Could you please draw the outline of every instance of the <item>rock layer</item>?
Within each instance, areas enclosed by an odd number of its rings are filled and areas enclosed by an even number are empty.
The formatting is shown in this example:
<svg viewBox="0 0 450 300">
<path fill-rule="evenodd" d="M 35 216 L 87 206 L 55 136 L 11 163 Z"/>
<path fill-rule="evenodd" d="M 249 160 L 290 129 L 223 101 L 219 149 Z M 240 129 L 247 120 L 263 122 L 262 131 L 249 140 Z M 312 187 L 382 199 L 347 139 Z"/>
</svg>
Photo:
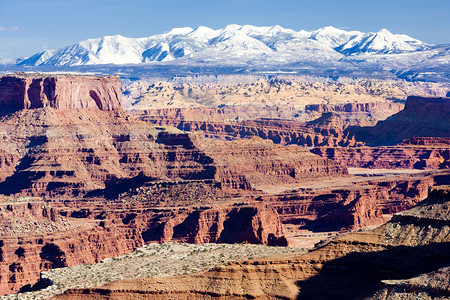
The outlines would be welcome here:
<svg viewBox="0 0 450 300">
<path fill-rule="evenodd" d="M 351 127 L 347 129 L 349 135 L 354 135 L 358 141 L 362 141 L 372 146 L 383 145 L 394 145 L 399 143 L 405 139 L 410 139 L 416 137 L 450 137 L 450 122 L 448 122 L 450 115 L 450 98 L 428 98 L 411 96 L 407 98 L 404 110 L 388 118 L 384 121 L 380 121 L 375 127 Z"/>
<path fill-rule="evenodd" d="M 124 179 L 138 176 L 152 178 L 182 178 L 187 179 L 206 178 L 214 178 L 214 170 L 210 165 L 212 161 L 194 146 L 188 135 L 175 130 L 168 131 L 161 127 L 155 128 L 131 117 L 123 110 L 112 111 L 76 110 L 68 111 L 49 108 L 41 108 L 30 110 L 21 110 L 1 119 L 3 142 L 1 146 L 5 164 L 0 192 L 10 194 L 33 195 L 53 195 L 64 194 L 73 196 L 97 189 L 102 189 L 109 184 L 120 184 Z"/>
<path fill-rule="evenodd" d="M 4 76 L 0 77 L 0 102 L 3 111 L 14 111 L 22 109 L 28 109 L 44 107 L 51 107 L 57 109 L 97 108 L 101 110 L 113 110 L 121 106 L 122 95 L 120 89 L 120 77 L 102 77 L 86 76 L 64 75 L 45 76 L 27 75 L 17 75 L 15 76 Z"/>
<path fill-rule="evenodd" d="M 209 139 L 196 139 L 196 145 L 207 155 L 213 158 L 216 166 L 216 173 L 215 178 L 222 183 L 222 187 L 228 187 L 238 189 L 250 189 L 256 186 L 282 184 L 300 182 L 306 179 L 334 176 L 342 176 L 348 173 L 346 168 L 331 160 L 325 160 L 316 155 L 312 155 L 305 149 L 294 146 L 285 147 L 273 144 L 271 141 L 256 138 L 248 140 L 221 142 Z"/>
<path fill-rule="evenodd" d="M 99 288 L 69 290 L 55 299 L 76 299 L 82 295 L 87 299 L 123 299 L 137 297 L 144 299 L 162 299 L 166 298 L 187 299 L 244 299 L 248 298 L 259 299 L 281 298 L 286 299 L 406 299 L 419 295 L 425 298 L 444 298 L 450 295 L 445 267 L 450 263 L 450 250 L 448 210 L 449 194 L 448 190 L 436 190 L 430 195 L 429 199 L 416 208 L 397 215 L 388 223 L 373 230 L 350 234 L 334 240 L 305 255 L 283 260 L 263 260 L 233 263 L 209 271 L 188 276 L 155 279 L 151 278 L 132 279 L 117 281 Z M 381 280 L 413 277 L 418 275 L 417 279 L 412 279 L 407 283 L 399 284 L 397 289 L 388 291 L 398 293 L 394 298 L 386 297 L 386 291 L 381 290 Z"/>
<path fill-rule="evenodd" d="M 158 125 L 169 125 L 185 131 L 203 132 L 206 137 L 222 140 L 232 140 L 247 139 L 257 137 L 270 140 L 277 144 L 286 145 L 297 145 L 306 147 L 319 146 L 351 146 L 356 145 L 356 140 L 345 137 L 343 133 L 343 121 L 337 116 L 330 113 L 325 113 L 322 117 L 308 123 L 275 119 L 260 119 L 229 124 L 221 122 L 187 121 L 179 121 L 175 119 L 170 119 L 148 120 L 150 123 Z"/>
<path fill-rule="evenodd" d="M 450 169 L 450 145 L 444 144 L 435 144 L 428 142 L 423 145 L 411 145 L 403 144 L 395 146 L 377 147 L 356 147 L 352 148 L 342 147 L 323 147 L 311 149 L 312 153 L 337 161 L 348 167 L 373 168 L 396 169 Z"/>
</svg>

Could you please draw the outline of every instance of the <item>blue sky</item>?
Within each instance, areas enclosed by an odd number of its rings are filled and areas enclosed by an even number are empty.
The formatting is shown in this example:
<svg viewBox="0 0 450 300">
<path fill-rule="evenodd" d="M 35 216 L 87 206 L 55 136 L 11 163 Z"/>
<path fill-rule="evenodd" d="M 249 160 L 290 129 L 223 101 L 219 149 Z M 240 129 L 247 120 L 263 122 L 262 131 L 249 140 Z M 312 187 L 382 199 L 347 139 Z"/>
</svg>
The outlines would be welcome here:
<svg viewBox="0 0 450 300">
<path fill-rule="evenodd" d="M 351 0 L 347 1 L 325 0 L 198 0 L 193 1 L 185 0 L 56 0 L 0 0 L 0 58 L 23 57 L 48 49 L 55 48 L 90 38 L 119 34 L 130 37 L 143 37 L 165 32 L 174 27 L 195 27 L 202 25 L 217 29 L 233 23 L 243 25 L 248 24 L 260 26 L 265 25 L 278 25 L 296 30 L 312 30 L 329 25 L 347 30 L 374 31 L 386 28 L 395 33 L 403 33 L 428 43 L 450 43 L 450 0 Z"/>
</svg>

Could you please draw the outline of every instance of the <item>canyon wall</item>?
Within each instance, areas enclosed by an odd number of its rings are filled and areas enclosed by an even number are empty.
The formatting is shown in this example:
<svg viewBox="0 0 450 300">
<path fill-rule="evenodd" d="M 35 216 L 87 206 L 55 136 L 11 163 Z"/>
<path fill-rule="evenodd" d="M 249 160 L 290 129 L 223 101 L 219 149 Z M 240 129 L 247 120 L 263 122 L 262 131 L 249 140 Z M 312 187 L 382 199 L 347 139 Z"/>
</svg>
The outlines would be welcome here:
<svg viewBox="0 0 450 300">
<path fill-rule="evenodd" d="M 113 110 L 121 106 L 121 102 L 122 96 L 120 88 L 120 77 L 101 77 L 87 76 L 65 75 L 35 76 L 37 75 L 16 75 L 14 76 L 0 76 L 0 103 L 2 106 L 2 110 L 11 111 L 44 107 L 51 107 L 57 109 L 65 109 L 94 108 L 102 110 Z"/>
<path fill-rule="evenodd" d="M 145 243 L 175 241 L 195 243 L 238 243 L 245 242 L 274 245 L 287 245 L 282 226 L 276 212 L 262 204 L 237 206 L 225 205 L 207 208 L 180 207 L 176 209 L 157 209 L 146 205 L 110 202 L 106 206 L 104 201 L 95 202 L 89 201 L 70 201 L 47 203 L 39 199 L 15 198 L 11 197 L 3 200 L 0 204 L 0 223 L 2 227 L 0 243 L 0 294 L 31 290 L 38 287 L 45 287 L 45 283 L 39 283 L 40 272 L 50 269 L 89 263 L 98 263 L 103 259 L 129 253 Z"/>
<path fill-rule="evenodd" d="M 426 98 L 414 96 L 408 97 L 405 105 L 405 109 L 383 121 L 378 122 L 377 126 L 371 127 L 351 127 L 347 129 L 349 135 L 354 135 L 356 140 L 364 142 L 369 145 L 373 146 L 382 145 L 394 145 L 401 142 L 405 139 L 410 139 L 416 137 L 450 137 L 450 122 L 448 122 L 450 115 L 450 98 Z"/>
<path fill-rule="evenodd" d="M 188 135 L 175 130 L 171 131 L 161 127 L 157 129 L 131 117 L 123 110 L 108 111 L 78 110 L 56 110 L 49 107 L 29 110 L 21 110 L 10 115 L 1 122 L 3 131 L 4 141 L 1 146 L 4 164 L 0 186 L 0 192 L 8 194 L 35 195 L 46 195 L 54 197 L 61 195 L 77 196 L 96 189 L 103 189 L 108 185 L 118 185 L 127 183 L 125 179 L 136 178 L 178 178 L 190 179 L 203 178 L 214 178 L 214 169 L 211 165 L 212 161 L 194 146 Z"/>
<path fill-rule="evenodd" d="M 444 144 L 434 144 L 425 140 L 426 145 L 408 145 L 404 144 L 396 146 L 374 147 L 323 147 L 310 149 L 312 153 L 337 161 L 348 167 L 367 168 L 402 169 L 450 169 L 450 145 Z"/>
<path fill-rule="evenodd" d="M 146 243 L 174 241 L 196 243 L 236 243 L 245 242 L 283 246 L 290 242 L 284 225 L 294 225 L 301 229 L 318 230 L 346 230 L 384 223 L 382 215 L 395 212 L 412 206 L 425 197 L 428 187 L 435 183 L 434 176 L 409 177 L 362 181 L 359 186 L 337 187 L 313 187 L 269 195 L 261 194 L 243 196 L 224 192 L 215 180 L 150 182 L 131 190 L 120 193 L 116 198 L 109 200 L 103 198 L 67 199 L 47 201 L 37 198 L 11 196 L 2 198 L 0 203 L 1 239 L 0 281 L 1 293 L 10 293 L 19 290 L 25 291 L 39 286 L 39 273 L 50 268 L 69 266 L 85 263 L 95 263 L 107 258 L 127 253 Z"/>
<path fill-rule="evenodd" d="M 153 123 L 161 123 L 165 120 L 175 122 L 179 121 L 188 122 L 200 122 L 217 123 L 224 122 L 228 124 L 232 124 L 241 121 L 260 119 L 274 119 L 293 120 L 297 122 L 307 122 L 319 118 L 323 113 L 334 112 L 342 118 L 344 127 L 353 126 L 373 126 L 380 120 L 384 120 L 388 117 L 398 112 L 404 108 L 403 102 L 394 102 L 389 102 L 350 103 L 344 104 L 307 104 L 304 109 L 298 109 L 292 106 L 286 105 L 272 106 L 268 105 L 262 106 L 250 105 L 208 107 L 170 108 L 144 109 L 130 108 L 130 113 L 145 121 Z"/>
<path fill-rule="evenodd" d="M 249 140 L 231 141 L 225 142 L 208 139 L 197 138 L 194 143 L 207 155 L 213 158 L 216 169 L 215 179 L 221 182 L 223 187 L 239 189 L 249 189 L 261 186 L 284 184 L 290 184 L 308 179 L 335 176 L 344 176 L 348 173 L 346 168 L 331 160 L 321 158 L 317 155 L 313 155 L 305 149 L 293 146 L 283 146 L 277 145 L 272 142 L 258 138 L 253 138 Z"/>
<path fill-rule="evenodd" d="M 343 130 L 343 120 L 338 116 L 331 113 L 325 113 L 322 117 L 308 123 L 285 120 L 271 119 L 259 119 L 234 123 L 198 121 L 182 121 L 175 119 L 170 119 L 146 120 L 150 123 L 163 126 L 166 125 L 173 126 L 181 130 L 191 132 L 202 132 L 207 137 L 226 141 L 230 140 L 249 139 L 255 137 L 271 140 L 275 143 L 283 145 L 296 145 L 308 147 L 315 146 L 352 146 L 358 144 L 355 140 L 344 135 Z"/>
<path fill-rule="evenodd" d="M 446 299 L 450 294 L 448 279 L 448 270 L 450 247 L 448 214 L 450 195 L 448 189 L 433 191 L 428 199 L 414 209 L 398 214 L 388 223 L 375 229 L 346 235 L 323 244 L 315 250 L 301 256 L 284 259 L 270 259 L 229 263 L 206 272 L 196 274 L 164 278 L 144 278 L 120 280 L 98 288 L 69 290 L 54 298 L 59 299 L 76 299 L 81 296 L 87 299 L 123 298 L 144 297 L 151 299 L 165 299 L 173 296 L 179 299 L 232 299 L 240 298 L 267 299 L 281 298 L 286 299 L 417 299 Z"/>
</svg>

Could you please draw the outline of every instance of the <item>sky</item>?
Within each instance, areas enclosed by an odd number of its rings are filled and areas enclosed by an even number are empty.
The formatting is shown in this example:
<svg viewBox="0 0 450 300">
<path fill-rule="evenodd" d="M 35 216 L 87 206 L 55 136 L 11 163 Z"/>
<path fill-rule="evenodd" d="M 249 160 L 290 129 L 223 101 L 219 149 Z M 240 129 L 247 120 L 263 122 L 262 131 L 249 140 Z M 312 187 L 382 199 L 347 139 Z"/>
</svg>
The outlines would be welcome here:
<svg viewBox="0 0 450 300">
<path fill-rule="evenodd" d="M 27 57 L 44 50 L 57 48 L 91 38 L 118 34 L 129 37 L 145 37 L 165 32 L 175 27 L 195 27 L 203 25 L 217 30 L 229 24 L 264 26 L 278 25 L 295 30 L 313 30 L 326 26 L 332 26 L 346 30 L 358 30 L 364 32 L 376 32 L 385 27 L 393 33 L 405 34 L 425 42 L 437 44 L 450 43 L 450 0 L 352 0 L 346 1 L 330 0 L 248 0 L 120 0 L 0 0 L 0 58 L 16 58 Z"/>
</svg>

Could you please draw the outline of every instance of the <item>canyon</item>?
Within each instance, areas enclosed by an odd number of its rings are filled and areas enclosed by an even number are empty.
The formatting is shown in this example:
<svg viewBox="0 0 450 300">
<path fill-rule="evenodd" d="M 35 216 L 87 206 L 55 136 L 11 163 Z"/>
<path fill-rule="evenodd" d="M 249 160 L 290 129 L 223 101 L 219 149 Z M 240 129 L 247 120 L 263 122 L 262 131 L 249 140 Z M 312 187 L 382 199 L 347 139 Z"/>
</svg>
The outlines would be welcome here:
<svg viewBox="0 0 450 300">
<path fill-rule="evenodd" d="M 449 161 L 448 113 L 446 98 L 409 97 L 403 104 L 404 88 L 398 99 L 384 100 L 392 86 L 377 82 L 365 85 L 368 99 L 361 101 L 304 101 L 297 106 L 249 105 L 250 99 L 264 99 L 267 88 L 279 90 L 270 92 L 267 101 L 297 93 L 289 89 L 289 81 L 274 81 L 251 86 L 257 92 L 238 106 L 216 106 L 218 98 L 207 105 L 207 97 L 196 96 L 199 90 L 184 93 L 170 86 L 156 86 L 161 93 L 171 92 L 185 102 L 200 99 L 203 104 L 190 107 L 150 107 L 138 104 L 132 106 L 127 92 L 122 100 L 119 78 L 70 75 L 18 74 L 0 77 L 0 102 L 4 107 L 0 121 L 0 231 L 0 294 L 32 291 L 50 284 L 40 278 L 40 271 L 91 263 L 131 252 L 148 243 L 184 242 L 197 244 L 212 243 L 244 243 L 296 247 L 315 244 L 304 236 L 331 232 L 335 235 L 384 224 L 394 214 L 412 208 L 426 198 L 431 186 L 450 184 Z M 203 287 L 196 292 L 182 282 L 178 294 L 181 298 L 214 295 Z M 236 270 L 236 274 L 222 273 L 237 280 L 244 264 L 260 270 L 273 263 L 236 263 L 228 265 Z M 294 285 L 272 287 L 284 295 L 289 298 L 296 292 Z M 320 267 L 299 267 L 295 262 L 295 273 L 316 274 Z M 323 89 L 335 91 L 336 85 L 319 85 L 323 93 L 314 97 L 325 99 Z M 342 236 L 323 247 L 339 249 Z M 365 130 L 376 132 L 389 131 L 388 135 L 360 135 Z M 223 294 L 218 284 L 217 296 L 241 297 L 239 293 Z M 340 86 L 347 93 L 349 88 L 362 87 L 362 83 Z M 432 91 L 419 87 L 426 95 L 443 93 L 440 89 Z M 151 290 L 151 297 L 165 298 L 167 294 Z M 215 94 L 232 95 L 227 86 Z M 204 275 L 217 283 L 221 275 Z M 291 82 L 296 92 L 306 85 Z M 70 291 L 63 296 L 77 297 L 78 291 Z M 153 279 L 144 279 L 144 286 L 154 285 Z M 260 296 L 260 291 L 249 291 L 248 295 Z M 209 87 L 205 95 L 212 95 L 214 88 Z M 428 123 L 421 131 L 415 130 L 423 123 Z M 369 249 L 386 249 L 378 244 Z M 135 297 L 121 292 L 118 297 Z M 91 297 L 99 297 L 93 289 Z"/>
<path fill-rule="evenodd" d="M 344 235 L 326 243 L 306 254 L 282 259 L 263 259 L 229 263 L 206 272 L 166 278 L 144 278 L 119 280 L 98 288 L 69 290 L 54 299 L 77 299 L 81 296 L 86 299 L 130 299 L 137 297 L 144 299 L 249 299 L 272 299 L 276 298 L 291 299 L 430 299 L 450 297 L 448 265 L 450 261 L 449 253 L 449 187 L 432 190 L 428 198 L 415 208 L 395 215 L 388 223 L 375 229 Z"/>
</svg>

